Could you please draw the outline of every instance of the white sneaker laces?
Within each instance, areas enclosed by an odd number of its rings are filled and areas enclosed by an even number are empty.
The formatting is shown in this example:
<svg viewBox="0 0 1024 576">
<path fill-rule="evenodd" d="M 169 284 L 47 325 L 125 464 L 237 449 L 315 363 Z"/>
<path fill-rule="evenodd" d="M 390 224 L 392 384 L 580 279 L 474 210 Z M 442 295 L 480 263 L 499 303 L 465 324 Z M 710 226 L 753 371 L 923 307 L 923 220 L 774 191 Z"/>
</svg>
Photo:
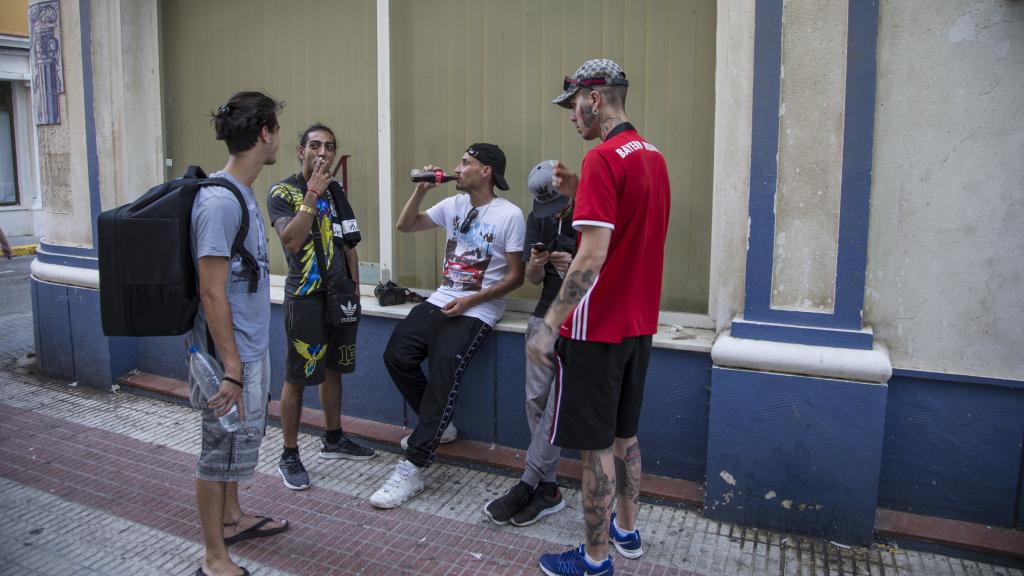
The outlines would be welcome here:
<svg viewBox="0 0 1024 576">
<path fill-rule="evenodd" d="M 386 492 L 392 492 L 409 476 L 412 471 L 410 468 L 412 465 L 405 461 L 398 464 L 383 486 L 383 490 Z"/>
</svg>

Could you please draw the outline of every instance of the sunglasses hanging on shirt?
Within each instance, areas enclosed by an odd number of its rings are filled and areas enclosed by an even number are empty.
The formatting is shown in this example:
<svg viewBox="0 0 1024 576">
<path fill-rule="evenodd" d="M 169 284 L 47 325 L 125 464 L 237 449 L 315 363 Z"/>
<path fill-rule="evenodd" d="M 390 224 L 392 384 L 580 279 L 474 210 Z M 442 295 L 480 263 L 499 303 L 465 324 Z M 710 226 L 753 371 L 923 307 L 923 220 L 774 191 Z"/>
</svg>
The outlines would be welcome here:
<svg viewBox="0 0 1024 576">
<path fill-rule="evenodd" d="M 460 233 L 467 234 L 472 224 L 475 220 L 479 213 L 477 208 L 473 207 L 467 214 L 463 220 L 459 230 Z"/>
<path fill-rule="evenodd" d="M 486 214 L 490 207 L 494 202 L 493 198 L 484 208 L 482 216 L 480 213 L 478 208 L 474 207 L 467 213 L 458 230 L 460 233 L 464 234 L 468 233 L 473 223 L 479 215 L 482 219 Z"/>
</svg>

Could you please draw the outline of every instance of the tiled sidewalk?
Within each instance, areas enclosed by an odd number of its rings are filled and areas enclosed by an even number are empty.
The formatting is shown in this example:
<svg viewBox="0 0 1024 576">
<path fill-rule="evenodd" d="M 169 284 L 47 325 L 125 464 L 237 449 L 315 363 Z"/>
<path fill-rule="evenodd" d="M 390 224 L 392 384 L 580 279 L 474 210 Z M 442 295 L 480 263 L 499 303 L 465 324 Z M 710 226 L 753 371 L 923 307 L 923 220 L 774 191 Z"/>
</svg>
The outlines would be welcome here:
<svg viewBox="0 0 1024 576">
<path fill-rule="evenodd" d="M 0 559 L 0 574 L 193 574 L 202 553 L 192 490 L 192 474 L 199 443 L 198 414 L 186 407 L 132 395 L 77 388 L 29 373 L 14 362 L 29 350 L 9 336 L 31 329 L 30 315 L 0 318 Z M 366 501 L 400 456 L 389 452 L 367 462 L 321 461 L 316 458 L 316 439 L 304 434 L 299 443 L 315 487 L 298 493 L 284 489 L 274 467 L 281 441 L 278 429 L 270 428 L 266 438 L 256 479 L 242 485 L 242 503 L 249 511 L 287 517 L 294 527 L 281 536 L 242 543 L 231 548 L 236 559 L 256 574 L 535 574 L 538 553 L 563 550 L 581 540 L 578 493 L 566 488 L 567 510 L 525 529 L 495 526 L 480 513 L 484 504 L 515 481 L 506 475 L 439 464 L 428 470 L 428 490 L 401 509 L 377 512 Z M 819 540 L 749 529 L 710 521 L 690 510 L 644 503 L 639 518 L 648 553 L 639 562 L 615 558 L 618 574 L 785 575 L 797 574 L 978 575 L 1024 576 L 1021 571 L 964 560 L 885 547 L 844 548 Z"/>
</svg>

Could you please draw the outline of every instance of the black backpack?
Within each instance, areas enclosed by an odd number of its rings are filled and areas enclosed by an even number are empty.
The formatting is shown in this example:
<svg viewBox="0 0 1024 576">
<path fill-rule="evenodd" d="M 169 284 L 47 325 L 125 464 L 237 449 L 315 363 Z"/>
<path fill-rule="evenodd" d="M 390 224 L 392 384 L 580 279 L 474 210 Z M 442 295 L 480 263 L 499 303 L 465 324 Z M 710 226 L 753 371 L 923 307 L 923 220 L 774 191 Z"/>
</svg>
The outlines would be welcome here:
<svg viewBox="0 0 1024 576">
<path fill-rule="evenodd" d="M 166 336 L 183 334 L 191 329 L 199 305 L 198 276 L 191 249 L 191 219 L 193 204 L 201 186 L 220 186 L 232 191 L 242 207 L 241 222 L 231 249 L 231 255 L 238 254 L 249 271 L 249 292 L 255 292 L 259 281 L 259 267 L 253 255 L 245 249 L 243 243 L 248 231 L 249 213 L 241 192 L 226 178 L 210 178 L 197 166 L 189 166 L 184 176 L 153 187 L 134 202 L 101 213 L 98 218 L 98 251 L 102 329 L 107 336 Z"/>
</svg>

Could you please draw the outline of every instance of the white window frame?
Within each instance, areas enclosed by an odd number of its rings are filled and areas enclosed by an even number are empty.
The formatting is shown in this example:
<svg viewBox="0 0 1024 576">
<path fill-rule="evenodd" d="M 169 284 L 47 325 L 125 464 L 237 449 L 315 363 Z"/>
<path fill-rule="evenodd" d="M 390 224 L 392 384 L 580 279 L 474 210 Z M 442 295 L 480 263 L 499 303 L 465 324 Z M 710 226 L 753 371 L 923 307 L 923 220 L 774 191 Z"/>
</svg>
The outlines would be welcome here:
<svg viewBox="0 0 1024 576">
<path fill-rule="evenodd" d="M 0 34 L 0 81 L 8 81 L 12 83 L 12 105 L 14 146 L 18 187 L 18 203 L 0 207 L 0 212 L 27 211 L 40 211 L 42 207 L 38 186 L 40 179 L 38 157 L 37 140 L 32 122 L 30 81 L 32 77 L 30 67 L 29 53 L 30 43 L 28 38 L 24 37 Z"/>
<path fill-rule="evenodd" d="M 376 0 L 377 99 L 378 167 L 378 211 L 380 224 L 378 234 L 380 279 L 385 281 L 393 278 L 394 264 L 393 222 L 395 217 L 393 189 L 392 121 L 390 27 L 390 0 Z M 654 336 L 654 347 L 708 353 L 715 338 L 715 326 L 710 310 L 715 309 L 717 268 L 720 254 L 712 248 L 709 309 L 707 313 L 688 313 L 663 310 L 659 312 L 659 331 Z M 525 333 L 528 318 L 536 306 L 537 299 L 509 298 L 507 302 L 507 313 L 495 327 L 499 331 Z M 404 318 L 413 304 L 383 307 L 378 306 L 373 295 L 375 284 L 360 284 L 360 293 L 366 297 L 363 301 L 364 313 L 374 316 L 397 319 Z M 284 297 L 285 275 L 273 274 L 270 279 L 272 303 L 280 304 Z M 39 180 L 37 154 L 34 149 L 33 162 L 35 170 L 34 188 Z M 416 292 L 427 296 L 433 288 L 415 288 Z M 159 19 L 155 18 L 146 25 L 159 27 Z M 19 46 L 28 47 L 28 39 L 21 39 Z M 33 137 L 31 141 L 34 147 L 37 139 Z M 0 34 L 0 48 L 4 39 Z M 161 158 L 165 156 L 161 145 Z M 95 279 L 90 286 L 95 287 Z"/>
<path fill-rule="evenodd" d="M 390 75 L 391 71 L 390 48 L 390 0 L 377 0 L 376 11 L 377 51 L 378 111 L 377 121 L 378 143 L 379 220 L 380 274 L 382 283 L 391 279 L 394 263 L 392 227 L 388 224 L 395 219 L 392 200 L 393 184 L 392 180 L 393 164 L 391 149 L 391 106 Z M 709 313 L 701 314 L 661 310 L 659 314 L 659 325 L 713 330 L 715 326 Z M 531 313 L 537 303 L 535 299 L 508 298 L 507 310 L 513 312 Z M 368 292 L 364 287 L 363 294 Z M 372 293 L 372 286 L 368 293 Z"/>
</svg>

